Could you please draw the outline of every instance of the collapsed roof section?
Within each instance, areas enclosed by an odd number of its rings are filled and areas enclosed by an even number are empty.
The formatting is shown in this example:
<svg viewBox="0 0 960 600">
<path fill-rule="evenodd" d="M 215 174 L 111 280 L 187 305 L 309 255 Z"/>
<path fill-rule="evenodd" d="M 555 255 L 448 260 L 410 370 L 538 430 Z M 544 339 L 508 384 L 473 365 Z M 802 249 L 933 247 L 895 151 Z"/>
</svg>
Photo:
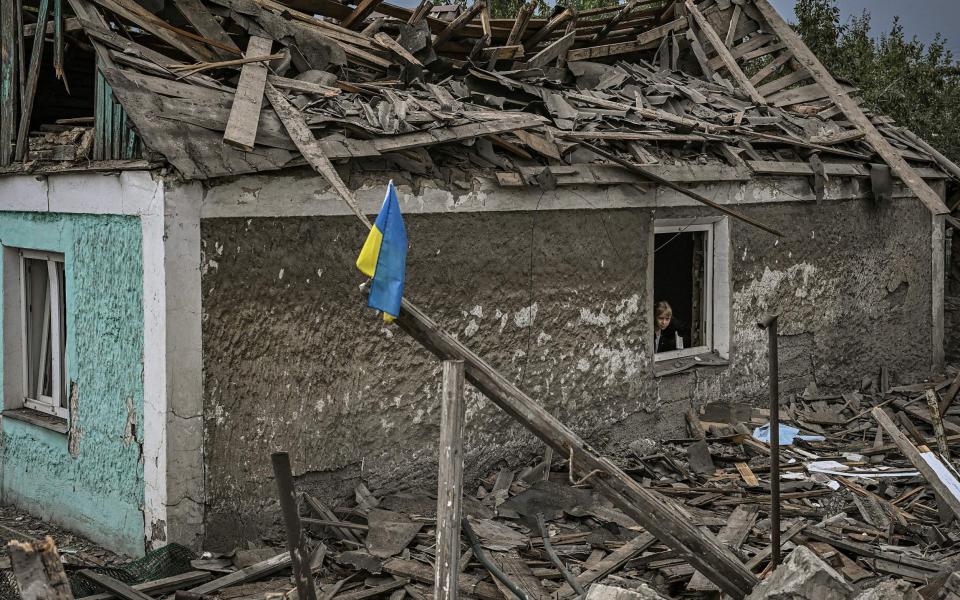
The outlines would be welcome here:
<svg viewBox="0 0 960 600">
<path fill-rule="evenodd" d="M 766 0 L 642 1 L 582 11 L 560 5 L 546 18 L 533 18 L 533 1 L 522 7 L 515 19 L 492 19 L 486 1 L 478 0 L 462 11 L 433 16 L 430 0 L 411 11 L 376 0 L 361 0 L 354 7 L 331 0 L 178 0 L 148 8 L 146 0 L 39 0 L 34 25 L 5 3 L 0 19 L 4 56 L 17 56 L 4 69 L 4 93 L 0 161 L 166 160 L 189 179 L 235 175 L 340 159 L 375 159 L 377 166 L 450 179 L 449 169 L 491 169 L 504 186 L 633 183 L 650 173 L 672 181 L 748 179 L 754 174 L 810 175 L 820 188 L 829 175 L 872 177 L 881 193 L 890 175 L 882 161 L 937 215 L 949 212 L 922 177 L 960 176 L 960 170 L 919 138 L 882 116 L 866 117 L 852 97 L 856 90 L 833 79 Z M 37 82 L 50 66 L 58 76 L 72 53 L 97 64 L 89 117 L 69 115 L 52 123 L 37 122 Z M 54 38 L 53 51 L 32 33 L 40 26 Z M 627 170 L 624 161 L 644 168 Z"/>
</svg>

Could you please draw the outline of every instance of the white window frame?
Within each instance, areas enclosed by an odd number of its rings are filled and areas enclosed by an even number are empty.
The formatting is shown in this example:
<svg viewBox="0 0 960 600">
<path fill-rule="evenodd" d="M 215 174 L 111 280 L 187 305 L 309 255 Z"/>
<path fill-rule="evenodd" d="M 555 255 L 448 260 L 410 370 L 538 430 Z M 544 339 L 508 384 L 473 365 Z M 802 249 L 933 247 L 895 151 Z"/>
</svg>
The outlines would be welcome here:
<svg viewBox="0 0 960 600">
<path fill-rule="evenodd" d="M 704 281 L 704 336 L 706 341 L 705 345 L 658 353 L 654 352 L 654 362 L 689 357 L 714 352 L 724 359 L 729 358 L 729 331 L 730 319 L 729 310 L 730 252 L 729 223 L 726 217 L 707 217 L 690 219 L 656 219 L 654 225 L 654 234 L 706 232 L 704 264 L 705 268 Z M 654 253 L 652 260 L 657 260 Z M 657 246 L 654 240 L 654 251 Z"/>
<path fill-rule="evenodd" d="M 28 408 L 59 417 L 68 418 L 69 408 L 65 407 L 64 388 L 62 374 L 66 374 L 66 341 L 61 334 L 64 323 L 60 320 L 65 318 L 65 310 L 62 311 L 60 281 L 57 271 L 58 263 L 65 272 L 64 255 L 60 253 L 23 249 L 18 249 L 20 277 L 19 276 L 21 338 L 23 371 L 22 376 L 23 386 L 22 390 L 23 406 Z M 37 371 L 37 398 L 32 397 L 30 388 L 28 326 L 29 319 L 27 301 L 26 259 L 41 260 L 47 264 L 47 298 L 44 304 L 45 315 L 43 319 L 44 327 L 50 326 L 50 344 L 60 350 L 51 353 L 52 396 L 43 396 L 38 393 L 44 386 L 47 331 L 41 334 L 40 364 L 36 365 Z"/>
</svg>

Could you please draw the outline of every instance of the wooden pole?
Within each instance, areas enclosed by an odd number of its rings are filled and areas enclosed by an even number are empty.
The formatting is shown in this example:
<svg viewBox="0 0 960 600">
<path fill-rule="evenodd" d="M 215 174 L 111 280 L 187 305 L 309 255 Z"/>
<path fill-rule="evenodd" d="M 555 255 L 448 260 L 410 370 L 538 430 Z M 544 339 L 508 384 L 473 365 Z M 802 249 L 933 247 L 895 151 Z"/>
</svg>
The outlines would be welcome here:
<svg viewBox="0 0 960 600">
<path fill-rule="evenodd" d="M 771 565 L 774 570 L 780 563 L 780 490 L 779 467 L 779 385 L 778 362 L 778 315 L 771 315 L 757 325 L 768 332 L 768 341 L 769 378 L 770 398 L 769 421 L 770 469 L 771 507 L 770 513 L 771 523 Z"/>
<path fill-rule="evenodd" d="M 463 461 L 463 424 L 465 416 L 464 387 L 464 364 L 462 360 L 444 360 L 443 364 L 442 395 L 440 426 L 439 461 L 436 526 L 436 555 L 435 600 L 456 600 L 458 596 L 458 583 L 459 571 Z"/>
<path fill-rule="evenodd" d="M 271 454 L 273 468 L 278 488 L 279 500 L 285 523 L 287 545 L 298 594 L 298 598 L 305 600 L 316 600 L 316 592 L 305 546 L 305 542 L 300 520 L 294 484 L 289 461 L 289 455 L 285 452 Z"/>
</svg>

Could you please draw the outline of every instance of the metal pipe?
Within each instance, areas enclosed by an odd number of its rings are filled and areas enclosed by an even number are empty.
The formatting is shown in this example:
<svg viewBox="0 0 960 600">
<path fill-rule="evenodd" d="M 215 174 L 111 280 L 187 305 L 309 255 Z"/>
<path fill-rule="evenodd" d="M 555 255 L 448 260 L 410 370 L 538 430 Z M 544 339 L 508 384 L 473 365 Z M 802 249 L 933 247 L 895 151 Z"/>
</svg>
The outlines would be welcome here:
<svg viewBox="0 0 960 600">
<path fill-rule="evenodd" d="M 272 463 L 278 490 L 279 500 L 285 523 L 287 546 L 290 555 L 292 568 L 297 589 L 298 598 L 304 600 L 316 600 L 316 593 L 308 557 L 306 552 L 304 535 L 302 530 L 295 489 L 288 455 L 285 451 L 271 454 Z"/>
<path fill-rule="evenodd" d="M 554 550 L 550 541 L 550 535 L 548 530 L 542 513 L 537 513 L 536 518 L 545 550 L 549 558 L 557 568 L 567 582 L 576 593 L 581 598 L 585 593 L 583 587 L 564 565 Z"/>
<path fill-rule="evenodd" d="M 769 423 L 770 471 L 771 505 L 770 515 L 771 523 L 771 562 L 772 568 L 776 568 L 780 561 L 780 495 L 779 454 L 779 385 L 778 362 L 778 314 L 772 314 L 757 324 L 761 329 L 767 331 L 768 337 L 769 380 L 770 398 Z"/>
<path fill-rule="evenodd" d="M 478 538 L 469 523 L 465 516 L 461 522 L 463 531 L 467 537 L 476 559 L 483 564 L 483 565 L 493 577 L 500 581 L 516 596 L 521 600 L 529 600 L 528 595 L 509 578 L 490 558 L 483 549 Z"/>
</svg>

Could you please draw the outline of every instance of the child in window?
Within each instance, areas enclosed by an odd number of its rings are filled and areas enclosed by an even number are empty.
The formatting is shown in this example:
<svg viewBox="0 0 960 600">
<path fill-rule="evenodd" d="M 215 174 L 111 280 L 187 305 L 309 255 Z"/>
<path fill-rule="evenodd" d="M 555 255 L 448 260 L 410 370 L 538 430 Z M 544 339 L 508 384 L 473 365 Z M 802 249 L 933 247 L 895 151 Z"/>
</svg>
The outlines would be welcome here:
<svg viewBox="0 0 960 600">
<path fill-rule="evenodd" d="M 679 337 L 676 324 L 673 318 L 673 311 L 671 305 L 665 301 L 658 301 L 655 306 L 655 353 L 671 351 L 678 349 L 678 345 L 677 341 Z"/>
</svg>

